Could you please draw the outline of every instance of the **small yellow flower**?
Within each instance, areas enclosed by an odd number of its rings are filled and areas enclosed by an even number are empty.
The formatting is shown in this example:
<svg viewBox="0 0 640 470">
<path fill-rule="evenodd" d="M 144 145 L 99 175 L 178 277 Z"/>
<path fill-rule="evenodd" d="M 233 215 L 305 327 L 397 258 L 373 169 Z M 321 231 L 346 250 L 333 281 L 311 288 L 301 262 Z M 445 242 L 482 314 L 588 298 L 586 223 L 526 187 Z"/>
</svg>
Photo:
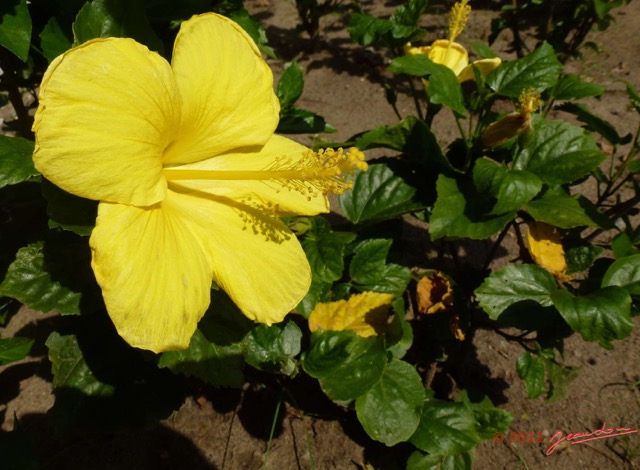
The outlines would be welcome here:
<svg viewBox="0 0 640 470">
<path fill-rule="evenodd" d="M 348 175 L 355 169 L 366 169 L 362 154 L 356 150 L 316 153 L 289 139 L 275 135 L 280 106 L 273 90 L 273 75 L 252 40 L 235 22 L 210 12 L 184 22 L 176 39 L 171 64 L 134 40 L 121 38 L 96 39 L 83 44 L 56 58 L 44 75 L 34 126 L 37 141 L 33 160 L 39 171 L 56 185 L 75 195 L 100 201 L 96 226 L 91 235 L 92 266 L 109 314 L 120 335 L 133 346 L 158 352 L 186 348 L 200 318 L 209 306 L 212 280 L 225 290 L 248 318 L 268 324 L 280 321 L 305 296 L 310 284 L 310 268 L 298 240 L 277 217 L 296 214 L 312 215 L 328 211 L 327 193 L 349 189 Z"/>
<path fill-rule="evenodd" d="M 433 62 L 439 64 L 444 65 L 452 70 L 461 82 L 474 79 L 474 66 L 478 69 L 483 76 L 486 76 L 501 64 L 501 58 L 493 58 L 477 60 L 470 64 L 467 50 L 461 45 L 455 42 L 456 37 L 462 32 L 472 8 L 467 4 L 469 0 L 464 0 L 453 5 L 449 19 L 449 38 L 434 41 L 431 46 L 425 46 L 415 47 L 408 43 L 404 49 L 406 55 L 425 55 Z"/>
</svg>

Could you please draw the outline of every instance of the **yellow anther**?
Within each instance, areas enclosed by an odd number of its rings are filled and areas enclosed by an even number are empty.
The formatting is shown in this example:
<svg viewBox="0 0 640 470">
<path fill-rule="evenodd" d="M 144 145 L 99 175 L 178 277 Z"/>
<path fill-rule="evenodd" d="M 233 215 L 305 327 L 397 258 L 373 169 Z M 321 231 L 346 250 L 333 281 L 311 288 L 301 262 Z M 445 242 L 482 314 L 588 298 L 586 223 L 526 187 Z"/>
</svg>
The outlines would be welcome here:
<svg viewBox="0 0 640 470">
<path fill-rule="evenodd" d="M 471 6 L 467 4 L 469 0 L 463 0 L 460 2 L 456 2 L 452 8 L 449 17 L 449 41 L 454 41 L 456 37 L 460 35 L 464 29 L 469 15 L 471 11 Z"/>
</svg>

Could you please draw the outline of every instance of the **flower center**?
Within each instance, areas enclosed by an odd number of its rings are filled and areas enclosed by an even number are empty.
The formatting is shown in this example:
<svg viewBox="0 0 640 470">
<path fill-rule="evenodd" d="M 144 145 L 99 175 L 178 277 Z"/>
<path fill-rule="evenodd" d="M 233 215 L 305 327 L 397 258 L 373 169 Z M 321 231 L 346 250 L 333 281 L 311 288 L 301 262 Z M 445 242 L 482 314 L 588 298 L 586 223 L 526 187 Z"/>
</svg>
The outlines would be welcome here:
<svg viewBox="0 0 640 470">
<path fill-rule="evenodd" d="M 471 11 L 471 6 L 467 4 L 469 0 L 463 0 L 460 2 L 456 2 L 452 8 L 449 17 L 449 43 L 448 43 L 444 58 L 444 63 L 446 63 L 451 45 L 464 29 L 469 15 Z"/>
<path fill-rule="evenodd" d="M 307 195 L 309 199 L 318 195 L 341 194 L 352 187 L 352 179 L 356 170 L 367 170 L 367 164 L 364 160 L 364 154 L 355 148 L 351 148 L 345 153 L 342 148 L 305 152 L 300 160 L 294 160 L 285 156 L 279 157 L 264 170 L 202 170 L 180 169 L 180 167 L 163 169 L 163 174 L 168 181 L 185 180 L 258 180 L 266 182 L 277 181 L 285 188 Z"/>
</svg>

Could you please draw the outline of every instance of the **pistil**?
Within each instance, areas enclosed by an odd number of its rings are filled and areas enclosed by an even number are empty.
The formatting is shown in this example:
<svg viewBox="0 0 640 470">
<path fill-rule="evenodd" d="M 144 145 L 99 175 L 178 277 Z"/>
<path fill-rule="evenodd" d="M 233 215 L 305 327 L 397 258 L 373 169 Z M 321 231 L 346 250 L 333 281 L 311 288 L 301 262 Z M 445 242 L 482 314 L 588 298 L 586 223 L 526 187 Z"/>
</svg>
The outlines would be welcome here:
<svg viewBox="0 0 640 470">
<path fill-rule="evenodd" d="M 321 193 L 325 195 L 330 193 L 341 194 L 352 187 L 352 178 L 356 170 L 367 170 L 367 165 L 364 159 L 364 154 L 355 148 L 351 148 L 345 153 L 342 148 L 336 150 L 328 149 L 315 152 L 308 150 L 301 159 L 295 161 L 285 156 L 277 158 L 273 164 L 263 170 L 204 170 L 172 168 L 164 168 L 163 173 L 167 181 L 192 180 L 224 180 L 229 181 L 236 180 L 258 180 L 266 183 L 276 181 L 280 183 L 285 189 L 297 191 L 311 197 Z"/>
</svg>

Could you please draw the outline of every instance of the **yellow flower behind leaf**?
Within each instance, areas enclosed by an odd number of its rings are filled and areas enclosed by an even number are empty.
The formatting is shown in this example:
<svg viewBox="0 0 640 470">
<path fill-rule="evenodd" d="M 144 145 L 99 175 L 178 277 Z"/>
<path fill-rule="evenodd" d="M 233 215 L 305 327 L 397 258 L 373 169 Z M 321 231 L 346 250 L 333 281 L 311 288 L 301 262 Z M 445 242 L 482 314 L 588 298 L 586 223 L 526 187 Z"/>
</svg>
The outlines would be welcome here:
<svg viewBox="0 0 640 470">
<path fill-rule="evenodd" d="M 175 42 L 171 63 L 130 38 L 95 39 L 70 50 L 54 60 L 43 77 L 34 125 L 36 140 L 34 165 L 47 179 L 72 194 L 100 201 L 96 226 L 91 235 L 92 266 L 110 316 L 119 334 L 131 345 L 157 352 L 186 348 L 200 319 L 209 305 L 212 280 L 226 291 L 246 317 L 268 324 L 279 322 L 305 296 L 310 284 L 310 268 L 299 242 L 278 216 L 298 214 L 312 215 L 328 211 L 327 192 L 344 192 L 354 169 L 366 169 L 362 154 L 356 150 L 315 153 L 300 144 L 274 134 L 279 118 L 279 102 L 273 90 L 273 75 L 252 40 L 234 21 L 210 12 L 183 22 Z"/>
<path fill-rule="evenodd" d="M 386 329 L 393 295 L 389 294 L 373 292 L 366 292 L 353 295 L 347 300 L 343 300 L 327 303 L 318 303 L 311 313 L 308 320 L 310 331 L 324 330 L 337 331 L 351 330 L 361 336 L 366 337 L 382 334 Z"/>
<path fill-rule="evenodd" d="M 566 273 L 567 266 L 563 247 L 560 234 L 557 228 L 543 222 L 537 222 L 529 222 L 526 236 L 529 252 L 535 263 L 544 268 L 556 277 L 560 279 L 566 279 L 570 278 Z"/>
<path fill-rule="evenodd" d="M 406 55 L 425 55 L 433 62 L 439 64 L 444 65 L 453 71 L 460 82 L 471 80 L 475 79 L 474 68 L 475 66 L 483 76 L 486 76 L 501 64 L 501 58 L 496 58 L 480 59 L 470 64 L 467 50 L 455 40 L 463 30 L 471 10 L 467 0 L 463 0 L 454 4 L 450 13 L 449 20 L 449 38 L 436 40 L 429 46 L 413 46 L 409 43 L 405 46 L 404 51 Z"/>
</svg>

